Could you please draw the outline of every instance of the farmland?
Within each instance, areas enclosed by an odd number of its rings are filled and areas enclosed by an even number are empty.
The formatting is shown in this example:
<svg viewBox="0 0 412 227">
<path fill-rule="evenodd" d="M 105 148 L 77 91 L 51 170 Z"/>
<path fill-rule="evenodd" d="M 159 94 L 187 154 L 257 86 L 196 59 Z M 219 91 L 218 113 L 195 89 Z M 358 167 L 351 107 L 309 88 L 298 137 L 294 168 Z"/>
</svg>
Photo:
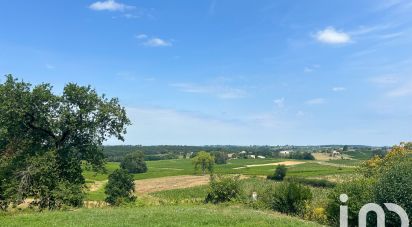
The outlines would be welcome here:
<svg viewBox="0 0 412 227">
<path fill-rule="evenodd" d="M 82 166 L 84 176 L 86 180 L 87 190 L 83 208 L 70 208 L 65 211 L 48 211 L 39 213 L 30 209 L 17 210 L 12 208 L 10 213 L 1 213 L 2 222 L 9 226 L 22 226 L 26 225 L 35 226 L 112 226 L 116 225 L 129 226 L 249 226 L 257 225 L 262 226 L 318 226 L 330 224 L 325 212 L 330 201 L 329 197 L 336 185 L 357 176 L 358 168 L 370 154 L 363 153 L 339 159 L 300 160 L 281 158 L 273 158 L 257 159 L 247 158 L 229 159 L 226 164 L 214 164 L 213 173 L 217 175 L 232 176 L 240 176 L 239 195 L 234 201 L 215 204 L 205 203 L 205 199 L 210 192 L 210 178 L 209 174 L 202 175 L 200 171 L 196 171 L 192 159 L 174 159 L 151 161 L 146 161 L 148 172 L 131 175 L 135 185 L 134 195 L 138 197 L 136 201 L 120 207 L 113 207 L 105 203 L 105 187 L 108 182 L 109 175 L 121 167 L 119 162 L 106 162 L 105 167 L 105 172 L 96 173 L 90 170 L 86 164 Z M 264 201 L 269 198 L 271 191 L 285 183 L 296 182 L 307 187 L 310 191 L 311 197 L 305 204 L 304 212 L 291 215 L 286 215 L 273 208 Z M 287 174 L 284 182 L 267 180 L 266 176 L 273 174 L 278 165 L 285 165 L 287 169 Z M 256 193 L 259 199 L 255 201 L 251 200 L 252 193 Z"/>
<path fill-rule="evenodd" d="M 282 159 L 236 159 L 228 161 L 228 164 L 222 165 L 215 165 L 214 172 L 218 174 L 233 174 L 256 175 L 261 175 L 265 176 L 273 172 L 276 166 L 270 165 L 263 165 L 265 164 L 283 162 L 288 160 Z M 195 174 L 191 160 L 187 159 L 175 159 L 173 160 L 147 161 L 148 168 L 148 172 L 134 175 L 134 179 L 139 180 L 169 176 L 190 175 Z M 353 172 L 353 169 L 348 167 L 340 168 L 335 166 L 331 166 L 324 162 L 319 163 L 315 161 L 305 161 L 305 163 L 289 167 L 289 174 L 296 176 L 320 176 L 338 174 L 349 173 Z M 106 164 L 107 173 L 104 174 L 100 173 L 96 173 L 89 171 L 84 171 L 84 175 L 87 180 L 94 181 L 101 181 L 106 180 L 108 175 L 113 171 L 119 167 L 119 163 L 111 162 Z M 262 166 L 246 167 L 248 165 L 258 165 L 262 163 Z"/>
</svg>

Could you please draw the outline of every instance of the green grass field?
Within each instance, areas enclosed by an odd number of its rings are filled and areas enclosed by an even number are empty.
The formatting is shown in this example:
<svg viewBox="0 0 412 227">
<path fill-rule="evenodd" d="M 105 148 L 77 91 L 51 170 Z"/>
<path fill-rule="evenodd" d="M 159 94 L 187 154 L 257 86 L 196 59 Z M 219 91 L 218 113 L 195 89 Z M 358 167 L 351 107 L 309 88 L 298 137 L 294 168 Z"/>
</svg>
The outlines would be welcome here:
<svg viewBox="0 0 412 227">
<path fill-rule="evenodd" d="M 82 209 L 71 211 L 62 211 L 52 212 L 11 214 L 0 216 L 1 226 L 13 226 L 17 227 L 26 226 L 38 227 L 49 226 L 57 226 L 61 227 L 70 226 L 100 226 L 181 226 L 283 226 L 287 227 L 300 226 L 309 226 L 313 227 L 322 225 L 271 212 L 265 212 L 239 207 L 235 207 L 206 205 L 186 206 L 180 205 L 178 206 L 163 206 L 132 208 L 104 208 Z"/>
<path fill-rule="evenodd" d="M 349 166 L 357 166 L 361 164 L 361 163 L 365 161 L 362 160 L 352 159 L 346 159 L 342 160 L 331 160 L 326 162 L 337 164 Z"/>
<path fill-rule="evenodd" d="M 140 174 L 135 174 L 134 177 L 137 180 L 170 176 L 191 175 L 195 174 L 191 160 L 187 159 L 176 159 L 173 160 L 147 161 L 148 168 L 148 172 Z M 215 165 L 214 172 L 220 174 L 233 174 L 256 175 L 261 175 L 265 176 L 274 172 L 276 166 L 264 166 L 234 169 L 240 167 L 244 167 L 248 165 L 264 164 L 277 162 L 288 161 L 284 159 L 236 159 L 228 161 L 228 164 L 222 165 Z M 288 175 L 293 176 L 312 177 L 339 174 L 350 173 L 355 170 L 351 168 L 341 168 L 319 164 L 312 161 L 307 161 L 307 163 L 289 167 Z M 117 163 L 110 162 L 106 164 L 107 174 L 96 173 L 89 171 L 84 171 L 85 178 L 90 181 L 102 181 L 107 179 L 109 174 L 117 168 L 119 168 L 119 164 Z"/>
</svg>

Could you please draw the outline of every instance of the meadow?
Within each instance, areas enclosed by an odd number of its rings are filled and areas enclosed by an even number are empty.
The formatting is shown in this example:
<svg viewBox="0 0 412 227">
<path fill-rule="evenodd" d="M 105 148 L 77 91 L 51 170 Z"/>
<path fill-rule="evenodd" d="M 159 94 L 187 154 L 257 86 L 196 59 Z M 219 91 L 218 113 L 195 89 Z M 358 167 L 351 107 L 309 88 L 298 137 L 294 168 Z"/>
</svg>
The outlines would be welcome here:
<svg viewBox="0 0 412 227">
<path fill-rule="evenodd" d="M 81 209 L 73 211 L 60 211 L 37 213 L 28 213 L 24 214 L 0 216 L 2 226 L 10 226 L 14 227 L 27 226 L 33 226 L 37 227 L 48 226 L 57 226 L 61 227 L 76 226 L 140 226 L 284 226 L 288 227 L 299 226 L 315 227 L 321 225 L 272 212 L 265 212 L 239 207 L 218 206 L 212 205 L 180 205 L 176 206 L 157 206 L 126 208 L 117 208 Z"/>
</svg>

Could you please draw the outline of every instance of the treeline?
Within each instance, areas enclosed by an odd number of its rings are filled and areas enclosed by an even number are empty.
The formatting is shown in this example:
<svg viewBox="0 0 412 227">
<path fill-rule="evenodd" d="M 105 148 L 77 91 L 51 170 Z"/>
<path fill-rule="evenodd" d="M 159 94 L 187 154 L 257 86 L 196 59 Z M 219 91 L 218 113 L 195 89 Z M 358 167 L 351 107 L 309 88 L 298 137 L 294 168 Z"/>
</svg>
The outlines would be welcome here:
<svg viewBox="0 0 412 227">
<path fill-rule="evenodd" d="M 330 152 L 335 150 L 342 151 L 346 154 L 362 159 L 368 159 L 376 155 L 380 156 L 386 152 L 386 147 L 375 148 L 359 145 L 332 145 L 310 146 L 255 146 L 216 145 L 200 146 L 168 145 L 147 146 L 137 145 L 120 145 L 116 146 L 103 146 L 103 152 L 108 161 L 119 162 L 123 159 L 125 155 L 134 151 L 139 151 L 143 152 L 146 161 L 163 160 L 169 159 L 188 158 L 193 157 L 198 151 L 215 152 L 223 152 L 227 154 L 233 153 L 238 154 L 243 151 L 248 155 L 263 156 L 267 158 L 280 158 L 279 152 L 285 150 L 293 151 L 288 158 L 295 159 L 303 159 L 310 160 L 314 158 L 309 153 L 316 152 Z M 235 155 L 235 157 L 240 157 L 239 155 Z"/>
<path fill-rule="evenodd" d="M 273 153 L 277 150 L 271 146 L 243 146 L 221 145 L 199 146 L 168 145 L 148 146 L 134 145 L 121 145 L 117 146 L 103 146 L 103 152 L 106 157 L 108 161 L 112 161 L 117 162 L 121 160 L 127 154 L 134 151 L 141 151 L 144 153 L 146 161 L 155 160 L 176 159 L 181 157 L 185 157 L 188 155 L 192 155 L 200 151 L 213 152 L 237 153 L 245 151 L 251 154 L 260 155 L 267 157 L 273 157 Z"/>
</svg>

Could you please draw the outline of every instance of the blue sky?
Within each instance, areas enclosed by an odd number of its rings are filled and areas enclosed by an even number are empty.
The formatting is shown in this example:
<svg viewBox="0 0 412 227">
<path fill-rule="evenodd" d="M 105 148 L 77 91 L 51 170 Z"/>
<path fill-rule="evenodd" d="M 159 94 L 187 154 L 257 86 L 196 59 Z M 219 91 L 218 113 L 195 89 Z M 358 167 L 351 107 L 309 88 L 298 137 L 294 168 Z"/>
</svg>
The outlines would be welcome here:
<svg viewBox="0 0 412 227">
<path fill-rule="evenodd" d="M 406 0 L 376 1 L 329 1 L 325 0 L 309 1 L 245 1 L 227 0 L 135 1 L 129 0 L 51 1 L 0 0 L 0 74 L 10 73 L 31 83 L 50 82 L 58 93 L 67 82 L 90 84 L 101 93 L 120 98 L 133 122 L 126 137 L 126 144 L 179 144 L 198 145 L 211 144 L 268 145 L 349 144 L 390 145 L 412 139 L 412 3 Z M 107 144 L 119 144 L 119 141 L 109 140 Z"/>
</svg>

